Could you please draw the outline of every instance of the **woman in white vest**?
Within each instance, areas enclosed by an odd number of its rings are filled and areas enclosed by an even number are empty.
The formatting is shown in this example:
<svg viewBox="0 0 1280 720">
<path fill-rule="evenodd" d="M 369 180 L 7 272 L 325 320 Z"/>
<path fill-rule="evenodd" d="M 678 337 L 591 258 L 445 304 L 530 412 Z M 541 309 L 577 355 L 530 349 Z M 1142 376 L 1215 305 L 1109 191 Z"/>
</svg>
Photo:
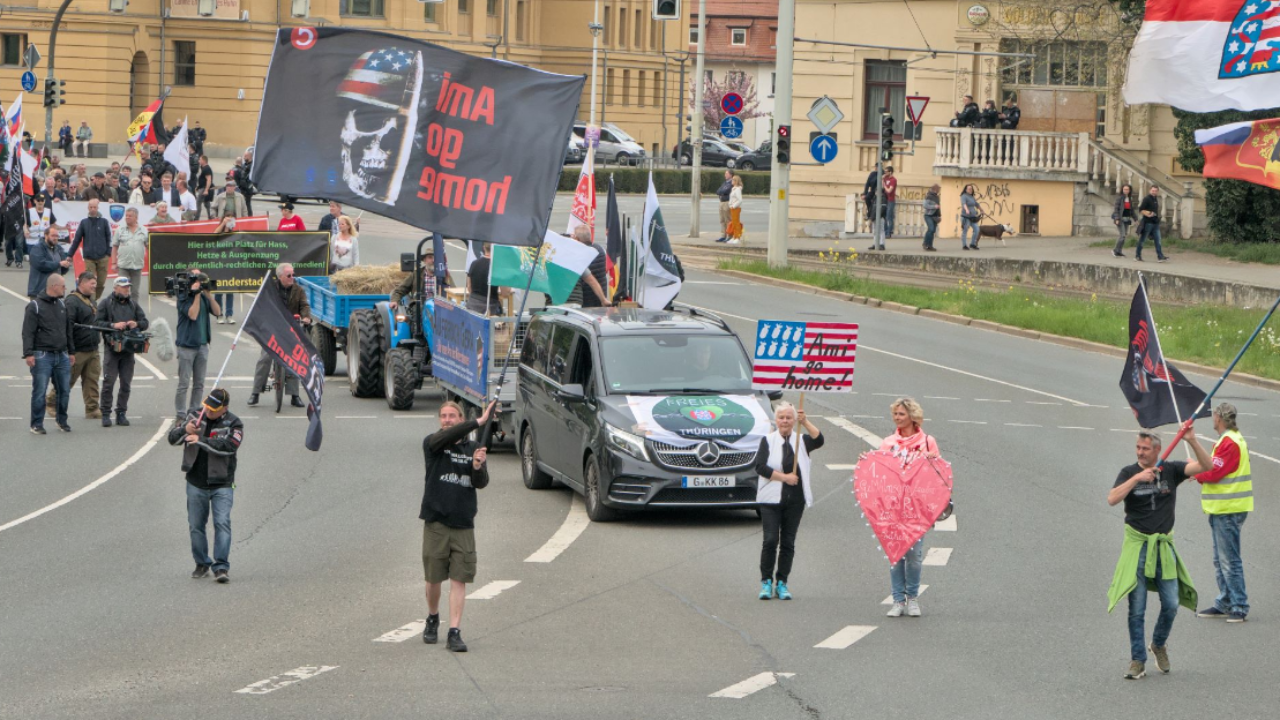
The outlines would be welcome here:
<svg viewBox="0 0 1280 720">
<path fill-rule="evenodd" d="M 940 456 L 936 440 L 924 432 L 921 427 L 924 417 L 923 409 L 913 398 L 906 397 L 895 400 L 890 407 L 896 431 L 884 439 L 879 450 L 893 454 L 905 463 L 921 455 L 935 458 Z M 922 616 L 918 600 L 923 553 L 923 537 L 907 553 L 890 571 L 893 605 L 887 614 L 890 618 L 905 615 L 912 617 Z"/>
<path fill-rule="evenodd" d="M 762 439 L 757 458 L 756 470 L 758 474 L 757 500 L 763 524 L 763 543 L 760 566 L 762 581 L 759 599 L 766 600 L 775 597 L 784 600 L 793 599 L 787 585 L 794 556 L 795 539 L 805 508 L 814 504 L 810 482 L 810 453 L 824 445 L 824 439 L 819 429 L 808 421 L 803 410 L 797 411 L 790 403 L 782 402 L 775 409 L 776 430 Z M 801 438 L 794 430 L 798 423 L 809 434 Z"/>
</svg>

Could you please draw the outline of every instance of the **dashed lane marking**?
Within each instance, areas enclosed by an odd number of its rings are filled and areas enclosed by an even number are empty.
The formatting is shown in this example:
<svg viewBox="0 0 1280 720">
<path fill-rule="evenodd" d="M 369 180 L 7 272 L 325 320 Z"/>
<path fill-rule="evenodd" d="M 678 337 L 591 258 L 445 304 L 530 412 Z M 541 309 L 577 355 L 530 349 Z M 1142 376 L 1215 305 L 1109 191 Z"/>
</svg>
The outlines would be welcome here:
<svg viewBox="0 0 1280 720">
<path fill-rule="evenodd" d="M 856 465 L 852 464 L 827 464 L 826 467 L 828 470 L 841 471 L 848 470 L 852 470 L 856 468 Z"/>
<path fill-rule="evenodd" d="M 893 605 L 893 599 L 892 594 L 882 601 L 881 605 Z M 929 586 L 930 585 L 924 584 L 919 585 L 919 595 L 923 595 Z"/>
<path fill-rule="evenodd" d="M 984 425 L 988 424 L 987 421 L 982 421 L 960 420 L 951 419 L 946 421 L 948 422 L 960 424 L 967 424 Z"/>
<path fill-rule="evenodd" d="M 1016 423 L 1004 423 L 1005 426 L 1014 427 L 1021 427 L 1040 428 L 1044 426 L 1036 424 Z"/>
<path fill-rule="evenodd" d="M 939 548 L 935 547 L 928 549 L 925 556 L 922 561 L 922 565 L 933 566 L 946 566 L 953 551 L 953 548 Z"/>
<path fill-rule="evenodd" d="M 869 444 L 873 448 L 879 448 L 883 441 L 883 439 L 866 429 L 842 417 L 834 416 L 827 416 L 826 420 L 837 426 L 853 434 Z"/>
<path fill-rule="evenodd" d="M 777 678 L 787 678 L 794 677 L 795 673 L 785 673 L 763 672 L 736 684 L 730 686 L 710 695 L 709 697 L 718 698 L 743 699 L 759 691 L 777 684 Z"/>
<path fill-rule="evenodd" d="M 924 395 L 925 399 L 936 400 L 950 400 L 955 401 L 960 400 L 960 398 L 941 396 L 925 396 Z"/>
<path fill-rule="evenodd" d="M 253 695 L 264 695 L 308 679 L 313 678 L 321 674 L 338 668 L 340 666 L 304 666 L 254 683 L 241 689 L 235 691 L 235 693 Z"/>
<path fill-rule="evenodd" d="M 356 416 L 344 415 L 335 416 L 335 419 L 377 419 L 377 416 Z"/>
<path fill-rule="evenodd" d="M 489 600 L 494 598 L 506 590 L 513 588 L 521 582 L 517 580 L 504 580 L 502 581 L 493 581 L 483 586 L 466 596 L 467 600 Z"/>
<path fill-rule="evenodd" d="M 1011 403 L 1013 400 L 1001 399 L 996 399 L 976 398 L 975 402 L 1003 403 Z"/>
<path fill-rule="evenodd" d="M 1025 400 L 1026 404 L 1039 405 L 1050 405 L 1054 406 L 1061 405 L 1061 403 L 1057 402 L 1033 401 L 1026 401 Z"/>
<path fill-rule="evenodd" d="M 550 563 L 568 548 L 585 530 L 590 523 L 583 502 L 576 493 L 571 496 L 571 502 L 568 515 L 556 533 L 537 551 L 524 560 L 530 563 Z"/>
<path fill-rule="evenodd" d="M 166 418 L 160 425 L 156 433 L 137 451 L 125 461 L 89 484 L 69 495 L 57 501 L 24 516 L 0 526 L 0 532 L 10 529 L 69 503 L 106 483 L 143 458 L 151 449 L 155 447 L 168 430 L 172 421 Z"/>
<path fill-rule="evenodd" d="M 399 643 L 421 634 L 425 628 L 425 619 L 419 619 L 382 635 L 373 639 L 373 642 L 390 643 Z"/>
<path fill-rule="evenodd" d="M 877 626 L 869 626 L 849 625 L 813 647 L 823 649 L 844 650 L 876 630 Z"/>
<path fill-rule="evenodd" d="M 1079 430 L 1092 431 L 1095 429 L 1091 427 L 1073 426 L 1058 426 L 1058 429 L 1073 430 Z"/>
<path fill-rule="evenodd" d="M 940 521 L 936 523 L 933 529 L 936 531 L 945 531 L 954 532 L 958 530 L 956 516 L 957 515 L 953 514 L 945 520 Z"/>
</svg>

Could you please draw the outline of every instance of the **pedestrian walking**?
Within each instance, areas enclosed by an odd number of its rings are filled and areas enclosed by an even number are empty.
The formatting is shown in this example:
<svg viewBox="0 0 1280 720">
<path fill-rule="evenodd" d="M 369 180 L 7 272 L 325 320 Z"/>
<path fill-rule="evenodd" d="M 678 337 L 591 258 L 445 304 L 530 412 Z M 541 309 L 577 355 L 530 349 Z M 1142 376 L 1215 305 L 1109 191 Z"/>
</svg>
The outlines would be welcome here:
<svg viewBox="0 0 1280 720">
<path fill-rule="evenodd" d="M 727 245 L 740 245 L 744 230 L 741 218 L 741 209 L 743 194 L 743 179 L 739 176 L 734 176 L 731 181 L 732 185 L 729 202 L 730 219 L 728 225 L 728 236 Z"/>
<path fill-rule="evenodd" d="M 113 423 L 112 411 L 115 411 L 114 423 L 122 427 L 130 426 L 127 415 L 135 364 L 135 353 L 128 350 L 129 346 L 122 343 L 118 346 L 107 336 L 105 346 L 101 399 L 102 427 L 111 427 Z M 132 330 L 146 331 L 149 327 L 149 321 L 141 307 L 133 298 L 128 277 L 116 277 L 112 292 L 98 304 L 97 318 L 100 325 L 109 326 L 117 332 Z M 115 385 L 118 378 L 120 385 L 119 395 L 115 396 Z"/>
<path fill-rule="evenodd" d="M 886 165 L 884 169 L 884 177 L 882 181 L 884 192 L 885 239 L 892 238 L 896 216 L 896 190 L 898 183 L 892 166 Z"/>
<path fill-rule="evenodd" d="M 57 225 L 49 225 L 44 234 L 44 241 L 37 244 L 31 249 L 28 289 L 28 297 L 35 298 L 46 286 L 47 280 L 52 274 L 65 275 L 72 263 L 59 243 Z"/>
<path fill-rule="evenodd" d="M 46 413 L 46 392 L 51 381 L 56 392 L 55 421 L 60 431 L 71 432 L 67 417 L 69 398 L 71 366 L 70 352 L 72 345 L 72 322 L 64 302 L 65 282 L 60 274 L 48 275 L 43 291 L 26 305 L 22 328 L 23 356 L 33 380 L 30 407 L 30 431 L 37 435 L 46 435 L 43 424 Z"/>
<path fill-rule="evenodd" d="M 1173 544 L 1174 514 L 1178 486 L 1189 477 L 1207 470 L 1196 461 L 1167 461 L 1156 471 L 1162 443 L 1158 435 L 1144 431 L 1137 433 L 1136 450 L 1137 462 L 1122 469 L 1108 494 L 1108 505 L 1124 504 L 1125 537 L 1108 594 L 1108 613 L 1126 595 L 1129 603 L 1128 622 L 1131 657 L 1123 678 L 1136 680 L 1144 677 L 1148 650 L 1155 656 L 1158 669 L 1165 674 L 1171 670 L 1166 644 L 1180 603 L 1195 612 L 1197 594 L 1183 563 Z M 1149 591 L 1159 593 L 1160 609 L 1150 645 L 1145 643 L 1145 613 Z"/>
<path fill-rule="evenodd" d="M 920 457 L 935 458 L 940 457 L 936 440 L 921 429 L 925 414 L 919 403 L 909 396 L 895 400 L 890 406 L 892 420 L 895 426 L 895 432 L 883 440 L 879 450 L 890 453 L 906 464 Z M 920 617 L 922 613 L 918 600 L 923 557 L 923 537 L 896 563 L 890 568 L 891 592 L 893 603 L 887 617 Z"/>
<path fill-rule="evenodd" d="M 82 251 L 85 267 L 92 272 L 97 281 L 93 301 L 95 305 L 101 297 L 109 270 L 112 239 L 110 222 L 100 214 L 100 199 L 94 198 L 87 202 L 87 217 L 80 221 L 68 252 L 68 256 L 73 258 L 78 249 Z"/>
<path fill-rule="evenodd" d="M 933 244 L 941 217 L 940 193 L 941 189 L 940 185 L 934 184 L 926 194 L 923 203 L 923 212 L 926 229 L 922 246 L 924 250 L 932 252 L 936 251 Z"/>
<path fill-rule="evenodd" d="M 1188 439 L 1199 464 L 1208 468 L 1205 472 L 1196 474 L 1195 478 L 1201 485 L 1201 506 L 1208 519 L 1212 534 L 1215 576 L 1219 592 L 1212 606 L 1196 613 L 1201 618 L 1224 618 L 1230 623 L 1245 622 L 1250 608 L 1248 601 L 1241 557 L 1241 531 L 1248 514 L 1254 510 L 1250 457 L 1246 440 L 1240 433 L 1237 424 L 1237 409 L 1231 403 L 1221 403 L 1213 411 L 1212 418 L 1214 429 L 1220 436 L 1213 449 L 1212 457 L 1205 453 L 1194 435 L 1189 434 Z"/>
<path fill-rule="evenodd" d="M 136 300 L 142 291 L 140 287 L 142 270 L 146 262 L 146 255 L 149 242 L 147 228 L 138 222 L 138 210 L 131 207 L 125 211 L 125 221 L 123 225 L 118 226 L 112 240 L 112 259 L 117 267 L 118 275 L 129 278 L 131 291 Z"/>
<path fill-rule="evenodd" d="M 790 403 L 780 402 L 775 409 L 775 421 L 777 428 L 761 440 L 755 468 L 758 476 L 757 500 L 763 527 L 763 538 L 760 562 L 761 583 L 759 599 L 768 600 L 774 597 L 784 600 L 793 599 L 788 584 L 794 558 L 797 532 L 806 507 L 813 506 L 813 497 L 810 483 L 811 473 L 810 453 L 824 446 L 825 439 L 819 429 L 808 420 L 803 410 L 797 411 Z M 797 424 L 809 434 L 802 437 L 796 430 Z"/>
<path fill-rule="evenodd" d="M 310 307 L 306 293 L 296 282 L 294 267 L 289 263 L 281 263 L 276 267 L 275 276 L 261 292 L 275 292 L 291 315 L 299 319 L 305 325 L 310 325 L 312 321 Z M 247 404 L 255 407 L 258 403 L 260 394 L 264 392 L 273 362 L 279 362 L 274 354 L 263 348 L 256 364 L 253 389 Z M 298 378 L 291 373 L 286 373 L 286 389 L 291 398 L 291 405 L 296 408 L 306 407 L 299 394 Z"/>
<path fill-rule="evenodd" d="M 187 222 L 198 219 L 199 211 L 199 206 L 194 194 L 190 192 L 187 180 L 180 179 L 175 183 L 179 194 L 179 204 L 176 208 L 180 214 L 180 221 Z"/>
<path fill-rule="evenodd" d="M 1166 262 L 1167 258 L 1163 252 L 1161 241 L 1160 222 L 1161 216 L 1160 211 L 1159 188 L 1153 185 L 1150 189 L 1147 196 L 1143 198 L 1139 207 L 1140 221 L 1140 228 L 1137 246 L 1135 252 L 1135 261 L 1142 261 L 1141 253 L 1145 240 L 1149 238 L 1153 240 L 1156 251 L 1158 262 Z"/>
<path fill-rule="evenodd" d="M 730 197 L 733 186 L 732 181 L 734 174 L 733 170 L 727 168 L 724 175 L 724 181 L 719 187 L 716 192 L 719 200 L 719 218 L 721 230 L 721 235 L 716 242 L 725 243 L 729 238 L 730 208 Z"/>
<path fill-rule="evenodd" d="M 338 222 L 339 218 L 343 216 L 341 204 L 336 201 L 329 201 L 329 213 L 320 219 L 318 231 L 325 232 L 329 232 L 332 236 L 336 236 L 339 231 Z"/>
<path fill-rule="evenodd" d="M 1127 240 L 1128 231 L 1134 220 L 1135 211 L 1131 185 L 1125 184 L 1121 188 L 1114 203 L 1114 209 L 1111 217 L 1118 229 L 1118 238 L 1113 250 L 1113 257 L 1124 257 L 1123 248 Z"/>
<path fill-rule="evenodd" d="M 226 180 L 225 191 L 217 196 L 213 205 L 213 214 L 209 219 L 218 219 L 221 223 L 217 232 L 226 232 L 234 228 L 234 219 L 248 216 L 250 212 L 246 198 L 240 194 L 236 179 L 229 175 Z M 235 295 L 231 293 L 217 293 L 217 300 L 222 308 L 222 314 L 217 323 L 235 324 Z"/>
<path fill-rule="evenodd" d="M 217 583 L 229 583 L 229 555 L 232 543 L 231 514 L 234 498 L 238 450 L 243 442 L 244 432 L 243 422 L 229 410 L 230 398 L 226 389 L 216 387 L 203 402 L 202 412 L 194 411 L 169 430 L 168 440 L 171 445 L 184 447 L 181 469 L 185 474 L 187 506 L 191 550 L 196 566 L 191 575 L 192 579 L 203 579 L 212 571 Z M 210 559 L 206 528 L 212 510 L 214 533 L 213 556 Z"/>
<path fill-rule="evenodd" d="M 440 430 L 424 438 L 423 447 L 425 466 L 424 492 L 419 518 L 424 522 L 422 551 L 428 611 L 423 637 L 424 644 L 438 643 L 439 609 L 442 586 L 446 579 L 450 581 L 449 611 L 450 623 L 447 638 L 447 649 L 454 652 L 466 652 L 468 648 L 461 636 L 460 627 L 465 603 L 466 585 L 474 582 L 477 568 L 477 551 L 474 532 L 474 521 L 478 507 L 476 490 L 488 486 L 487 449 L 467 436 L 489 422 L 497 402 L 490 404 L 477 420 L 465 420 L 461 406 L 446 400 L 439 409 Z"/>
<path fill-rule="evenodd" d="M 246 212 L 241 217 L 252 215 L 252 197 L 257 193 L 257 189 L 250 179 L 253 162 L 254 149 L 251 147 L 244 152 L 242 164 L 237 165 L 234 171 L 235 182 L 242 195 Z"/>
<path fill-rule="evenodd" d="M 348 216 L 343 215 L 339 217 L 337 224 L 338 230 L 337 234 L 332 236 L 331 262 L 334 270 L 347 269 L 359 264 L 359 247 L 358 232 L 355 228 L 354 224 Z"/>
<path fill-rule="evenodd" d="M 175 396 L 175 415 L 180 422 L 190 414 L 198 413 L 199 403 L 204 396 L 204 384 L 207 366 L 211 329 L 210 316 L 220 316 L 221 308 L 207 288 L 208 279 L 196 268 L 190 268 L 190 289 L 177 294 L 178 321 L 175 341 L 179 366 L 177 390 Z"/>
<path fill-rule="evenodd" d="M 73 361 L 70 373 L 69 392 L 79 382 L 81 386 L 86 419 L 96 419 L 101 417 L 99 406 L 99 387 L 102 366 L 99 351 L 100 338 L 98 331 L 84 326 L 93 326 L 98 321 L 94 301 L 97 278 L 93 272 L 86 270 L 78 276 L 76 290 L 64 298 L 64 304 L 72 326 L 70 348 Z M 56 388 L 46 394 L 46 411 L 48 415 L 56 415 Z"/>
<path fill-rule="evenodd" d="M 197 198 L 207 218 L 213 219 L 212 208 L 215 191 L 213 181 L 213 173 L 208 164 L 207 156 L 201 155 L 198 161 L 198 170 L 195 181 Z M 198 220 L 200 215 L 199 209 L 197 209 L 196 219 Z"/>
<path fill-rule="evenodd" d="M 93 132 L 87 122 L 83 120 L 80 125 L 75 134 L 77 156 L 82 158 L 90 156 L 90 152 L 89 145 L 93 137 Z"/>
<path fill-rule="evenodd" d="M 978 249 L 979 231 L 978 224 L 982 213 L 976 198 L 976 186 L 972 184 L 965 184 L 960 197 L 961 203 L 961 234 L 963 250 Z M 968 240 L 971 231 L 972 237 L 972 244 Z"/>
<path fill-rule="evenodd" d="M 301 232 L 306 230 L 305 224 L 302 218 L 294 213 L 294 206 L 292 202 L 285 201 L 279 205 L 282 215 L 281 219 L 278 225 L 277 231 L 292 231 Z"/>
</svg>

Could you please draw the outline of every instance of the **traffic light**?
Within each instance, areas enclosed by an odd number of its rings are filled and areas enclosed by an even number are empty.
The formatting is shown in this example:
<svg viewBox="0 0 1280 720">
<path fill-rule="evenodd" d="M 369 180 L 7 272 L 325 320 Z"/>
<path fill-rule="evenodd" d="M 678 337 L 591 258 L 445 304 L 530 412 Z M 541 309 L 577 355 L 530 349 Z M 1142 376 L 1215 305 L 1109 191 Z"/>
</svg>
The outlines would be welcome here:
<svg viewBox="0 0 1280 720">
<path fill-rule="evenodd" d="M 882 125 L 880 133 L 881 139 L 881 159 L 886 162 L 892 161 L 894 154 L 894 118 L 885 112 L 882 116 Z"/>
<path fill-rule="evenodd" d="M 791 125 L 778 125 L 776 132 L 776 136 L 775 145 L 777 149 L 776 161 L 780 164 L 789 164 L 790 160 Z"/>
<path fill-rule="evenodd" d="M 653 12 L 652 17 L 656 20 L 677 20 L 680 16 L 680 0 L 653 0 Z"/>
<path fill-rule="evenodd" d="M 57 107 L 65 104 L 65 81 L 53 79 L 47 79 L 45 83 L 44 107 Z"/>
</svg>

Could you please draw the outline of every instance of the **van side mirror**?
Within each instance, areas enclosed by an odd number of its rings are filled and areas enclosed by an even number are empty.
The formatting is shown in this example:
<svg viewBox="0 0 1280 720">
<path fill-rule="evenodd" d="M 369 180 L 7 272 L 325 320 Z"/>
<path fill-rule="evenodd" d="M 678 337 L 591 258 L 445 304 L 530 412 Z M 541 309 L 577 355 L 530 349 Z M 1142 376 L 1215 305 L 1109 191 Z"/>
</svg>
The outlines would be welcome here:
<svg viewBox="0 0 1280 720">
<path fill-rule="evenodd" d="M 574 383 L 563 385 L 556 393 L 557 397 L 562 400 L 569 403 L 585 401 L 585 391 L 581 384 Z"/>
<path fill-rule="evenodd" d="M 769 400 L 774 401 L 778 401 L 782 400 L 784 396 L 783 391 L 779 390 L 770 390 L 767 394 Z"/>
</svg>

